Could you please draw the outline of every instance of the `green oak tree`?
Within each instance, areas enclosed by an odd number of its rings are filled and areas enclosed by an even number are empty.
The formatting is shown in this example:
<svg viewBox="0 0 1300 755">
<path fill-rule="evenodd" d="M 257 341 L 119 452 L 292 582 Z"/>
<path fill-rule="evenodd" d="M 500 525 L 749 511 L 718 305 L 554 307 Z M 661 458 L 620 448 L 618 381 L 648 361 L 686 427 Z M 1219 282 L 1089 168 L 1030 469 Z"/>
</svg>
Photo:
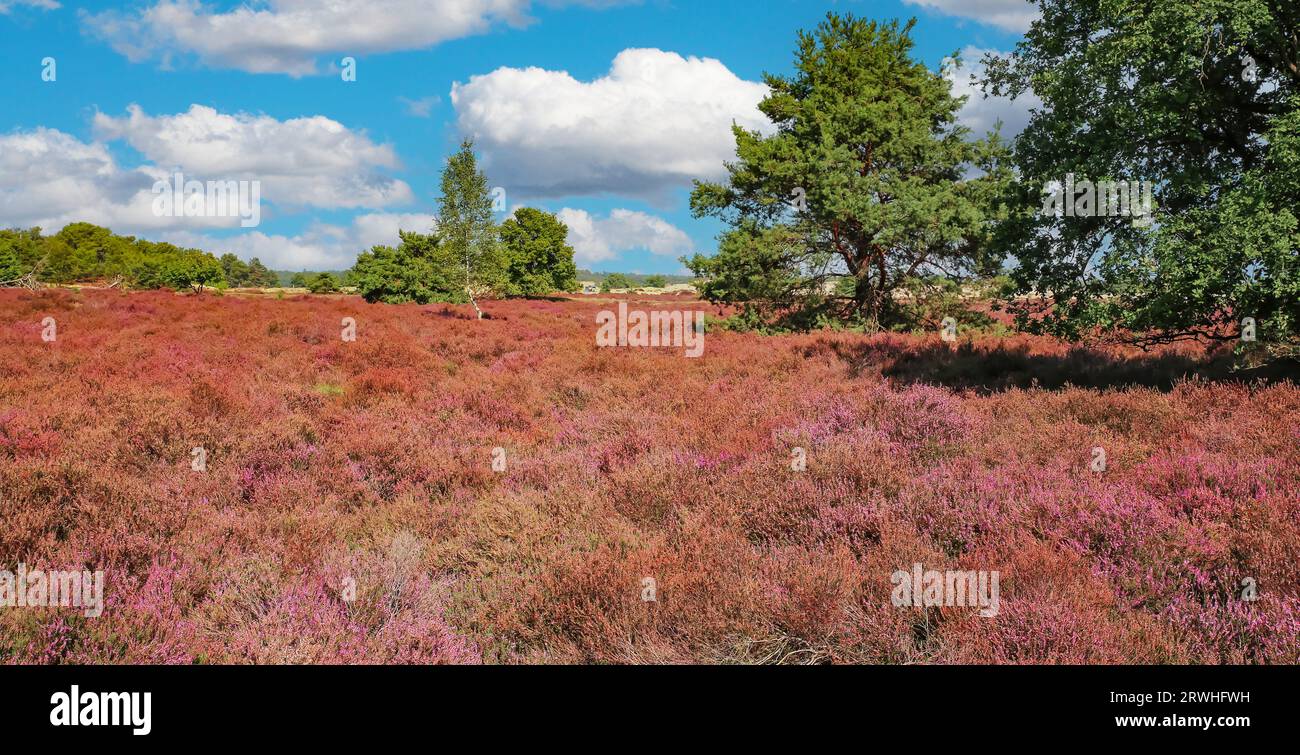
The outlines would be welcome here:
<svg viewBox="0 0 1300 755">
<path fill-rule="evenodd" d="M 574 290 L 578 282 L 573 249 L 567 242 L 567 227 L 554 214 L 523 206 L 501 225 L 500 234 L 506 266 L 506 289 L 509 294 L 519 296 L 540 296 L 552 293 Z"/>
<path fill-rule="evenodd" d="M 196 293 L 202 293 L 205 287 L 215 286 L 224 281 L 222 268 L 217 259 L 206 253 L 194 250 L 188 250 L 169 259 L 162 268 L 161 278 L 165 284 L 177 290 L 189 287 Z"/>
<path fill-rule="evenodd" d="M 1022 326 L 1070 338 L 1112 333 L 1145 344 L 1191 339 L 1236 339 L 1247 316 L 1258 321 L 1258 338 L 1284 347 L 1300 334 L 1300 4 L 1278 0 L 1040 0 L 1042 13 L 1011 56 L 986 58 L 986 92 L 1010 96 L 1032 90 L 1043 102 L 1014 146 L 1020 208 L 995 234 L 998 246 L 1019 260 L 1012 276 L 1024 296 L 1015 308 Z M 1072 177 L 1074 181 L 1145 181 L 1152 187 L 1152 214 L 1146 223 L 1121 214 L 1058 213 L 1044 199 L 1044 191 Z M 1063 200 L 1087 209 L 1086 192 Z"/>
</svg>

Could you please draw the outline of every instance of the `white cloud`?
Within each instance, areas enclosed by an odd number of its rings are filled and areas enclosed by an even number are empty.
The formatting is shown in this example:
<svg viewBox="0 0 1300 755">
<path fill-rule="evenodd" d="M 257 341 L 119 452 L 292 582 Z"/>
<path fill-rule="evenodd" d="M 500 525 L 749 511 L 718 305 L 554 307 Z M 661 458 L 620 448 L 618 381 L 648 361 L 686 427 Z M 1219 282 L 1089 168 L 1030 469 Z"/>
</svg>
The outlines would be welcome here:
<svg viewBox="0 0 1300 755">
<path fill-rule="evenodd" d="M 181 231 L 163 234 L 162 238 L 175 244 L 203 249 L 218 255 L 229 252 L 246 260 L 256 257 L 273 270 L 338 270 L 351 268 L 358 254 L 380 244 L 395 245 L 399 242 L 398 229 L 427 233 L 433 224 L 432 215 L 417 214 L 372 213 L 357 216 L 346 226 L 318 223 L 296 236 L 274 235 L 256 231 L 221 237 L 188 231 Z"/>
<path fill-rule="evenodd" d="M 179 232 L 240 226 L 240 217 L 159 217 L 153 211 L 155 181 L 171 181 L 179 169 L 187 180 L 210 181 L 259 180 L 262 220 L 268 216 L 268 203 L 276 208 L 377 208 L 412 201 L 410 186 L 379 171 L 399 166 L 392 147 L 377 144 L 334 121 L 319 116 L 281 121 L 265 116 L 228 115 L 197 105 L 178 115 L 152 117 L 132 105 L 126 118 L 113 118 L 100 114 L 95 117 L 96 141 L 86 142 L 49 127 L 0 135 L 0 227 L 28 227 L 38 225 L 52 233 L 70 222 L 87 221 L 125 233 L 168 230 Z M 108 147 L 110 141 L 124 140 L 147 158 L 146 163 L 132 169 L 119 164 Z M 358 227 L 358 233 L 384 215 L 375 215 Z"/>
<path fill-rule="evenodd" d="M 568 241 L 574 247 L 576 263 L 585 266 L 617 258 L 621 252 L 643 248 L 654 254 L 674 258 L 692 253 L 693 243 L 685 232 L 660 218 L 642 212 L 624 209 L 613 209 L 607 218 L 595 218 L 585 210 L 564 208 L 556 214 L 569 228 Z"/>
<path fill-rule="evenodd" d="M 566 72 L 504 67 L 453 86 L 451 96 L 462 132 L 474 137 L 493 181 L 519 196 L 550 197 L 605 193 L 661 198 L 672 187 L 689 186 L 693 179 L 717 179 L 725 176 L 723 161 L 735 159 L 732 121 L 746 128 L 771 133 L 772 125 L 756 108 L 768 90 L 764 84 L 740 79 L 717 60 L 683 56 L 655 49 L 628 49 L 617 55 L 607 76 L 588 82 L 577 81 Z"/>
<path fill-rule="evenodd" d="M 372 213 L 358 215 L 346 224 L 315 223 L 297 235 L 270 234 L 256 230 L 214 236 L 214 229 L 238 229 L 239 218 L 158 218 L 152 213 L 154 181 L 171 178 L 169 169 L 152 164 L 130 169 L 118 165 L 104 142 L 83 142 L 58 130 L 39 128 L 31 131 L 0 135 L 0 227 L 27 227 L 38 225 L 52 234 L 70 222 L 91 222 L 117 231 L 199 248 L 218 254 L 230 252 L 245 259 L 256 257 L 275 269 L 344 269 L 351 266 L 357 254 L 377 244 L 397 244 L 399 229 L 427 232 L 437 223 L 432 214 Z M 577 261 L 584 266 L 618 258 L 623 252 L 639 249 L 672 258 L 692 253 L 693 243 L 685 232 L 661 218 L 637 210 L 615 209 L 602 218 L 580 209 L 564 208 L 557 215 L 566 223 Z M 231 162 L 242 165 L 236 155 Z"/>
<path fill-rule="evenodd" d="M 357 252 L 363 251 L 380 244 L 396 245 L 399 241 L 398 230 L 428 233 L 436 226 L 436 219 L 430 214 L 420 214 L 375 213 L 357 216 L 353 219 L 352 232 L 348 238 L 358 246 Z"/>
<path fill-rule="evenodd" d="M 7 14 L 16 6 L 29 6 L 46 10 L 50 10 L 57 9 L 61 7 L 60 3 L 55 0 L 0 0 L 0 14 Z"/>
<path fill-rule="evenodd" d="M 441 102 L 441 98 L 435 95 L 415 99 L 404 97 L 398 98 L 403 104 L 407 113 L 415 117 L 426 118 L 430 117 L 433 108 Z"/>
<path fill-rule="evenodd" d="M 1032 22 L 1039 17 L 1037 3 L 1032 0 L 905 0 L 906 3 L 936 10 L 946 15 L 964 17 L 1011 31 L 1023 33 L 1028 30 Z"/>
<path fill-rule="evenodd" d="M 229 251 L 247 259 L 255 256 L 280 269 L 334 269 L 350 267 L 358 253 L 375 245 L 398 243 L 398 229 L 426 232 L 435 224 L 431 214 L 369 213 L 356 216 L 346 225 L 316 223 L 294 237 L 247 230 L 230 236 L 213 235 L 215 229 L 239 229 L 240 217 L 160 217 L 154 214 L 154 182 L 172 179 L 175 168 L 193 180 L 261 180 L 263 200 L 279 207 L 318 206 L 332 208 L 371 207 L 412 200 L 409 186 L 378 174 L 377 169 L 399 167 L 391 147 L 376 144 L 336 122 L 319 116 L 281 121 L 265 116 L 227 115 L 196 104 L 183 114 L 153 117 L 133 105 L 122 119 L 98 114 L 94 120 L 96 141 L 86 142 L 56 129 L 43 128 L 0 134 L 0 227 L 40 227 L 52 234 L 71 222 L 86 221 L 117 231 L 199 248 L 219 254 Z M 148 159 L 137 168 L 122 167 L 110 152 L 110 142 L 124 140 Z"/>
<path fill-rule="evenodd" d="M 210 180 L 261 180 L 263 197 L 280 205 L 331 208 L 374 208 L 411 202 L 413 196 L 409 186 L 378 171 L 401 167 L 392 146 L 381 145 L 329 118 L 316 116 L 280 121 L 265 115 L 225 114 L 206 106 L 192 105 L 186 113 L 154 117 L 132 104 L 122 119 L 96 113 L 94 128 L 99 138 L 124 140 L 163 169 L 177 168 Z"/>
<path fill-rule="evenodd" d="M 449 40 L 483 33 L 501 24 L 518 27 L 528 24 L 530 0 L 267 0 L 221 12 L 194 0 L 161 0 L 137 12 L 110 11 L 82 16 L 91 31 L 134 62 L 157 58 L 165 62 L 177 54 L 194 54 L 205 64 L 257 73 L 284 73 L 295 77 L 320 72 L 319 61 L 326 56 L 353 56 L 402 50 L 424 49 Z M 597 7 L 614 3 L 598 0 L 580 3 Z"/>
<path fill-rule="evenodd" d="M 985 54 L 1005 55 L 997 51 L 968 47 L 961 52 L 962 66 L 958 68 L 949 66 L 946 75 L 952 83 L 952 93 L 956 96 L 966 95 L 968 99 L 958 114 L 960 122 L 970 128 L 975 136 L 981 137 L 995 126 L 999 118 L 1003 123 L 1001 134 L 1008 140 L 1019 134 L 1029 122 L 1031 108 L 1041 108 L 1042 100 L 1030 90 L 1013 100 L 1005 97 L 991 97 L 985 98 L 979 86 L 971 81 L 972 74 L 977 80 L 983 77 L 985 70 L 982 60 Z"/>
<path fill-rule="evenodd" d="M 85 221 L 120 229 L 140 229 L 174 227 L 177 223 L 205 227 L 238 225 L 238 218 L 184 218 L 156 217 L 152 210 L 154 182 L 167 177 L 166 171 L 151 165 L 129 170 L 119 166 L 103 143 L 86 143 L 57 130 L 38 128 L 30 131 L 0 135 L 0 227 L 22 227 L 39 226 L 52 233 L 70 222 Z"/>
</svg>

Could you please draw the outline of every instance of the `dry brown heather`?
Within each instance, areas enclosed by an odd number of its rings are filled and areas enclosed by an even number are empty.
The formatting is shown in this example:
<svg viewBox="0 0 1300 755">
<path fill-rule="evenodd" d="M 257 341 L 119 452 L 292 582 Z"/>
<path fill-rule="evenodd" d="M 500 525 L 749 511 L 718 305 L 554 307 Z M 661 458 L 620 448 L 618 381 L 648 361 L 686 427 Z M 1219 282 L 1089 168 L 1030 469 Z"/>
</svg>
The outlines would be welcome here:
<svg viewBox="0 0 1300 755">
<path fill-rule="evenodd" d="M 470 320 L 466 308 L 368 305 L 353 297 L 270 299 L 140 293 L 0 291 L 0 568 L 105 569 L 108 603 L 99 619 L 68 609 L 0 608 L 0 661 L 11 662 L 1000 662 L 1300 662 L 1300 394 L 1295 385 L 1181 380 L 1195 354 L 1082 351 L 1042 338 L 982 339 L 951 350 L 935 336 L 820 334 L 778 337 L 711 331 L 703 359 L 685 359 L 678 349 L 596 349 L 594 317 L 607 301 L 488 303 L 489 321 Z M 900 608 L 891 604 L 891 573 L 919 562 L 933 569 L 999 570 L 1000 613 L 983 619 L 970 607 Z M 339 339 L 345 316 L 358 320 L 356 343 Z M 807 471 L 791 470 L 792 448 L 806 448 Z M 44 317 L 56 318 L 57 342 L 41 341 Z M 207 472 L 190 469 L 194 447 L 206 448 Z M 1107 471 L 1092 472 L 1093 447 L 1106 449 Z M 506 472 L 491 469 L 493 448 L 506 449 Z M 664 297 L 643 307 L 699 306 Z M 656 580 L 656 601 L 642 600 L 646 577 Z"/>
</svg>

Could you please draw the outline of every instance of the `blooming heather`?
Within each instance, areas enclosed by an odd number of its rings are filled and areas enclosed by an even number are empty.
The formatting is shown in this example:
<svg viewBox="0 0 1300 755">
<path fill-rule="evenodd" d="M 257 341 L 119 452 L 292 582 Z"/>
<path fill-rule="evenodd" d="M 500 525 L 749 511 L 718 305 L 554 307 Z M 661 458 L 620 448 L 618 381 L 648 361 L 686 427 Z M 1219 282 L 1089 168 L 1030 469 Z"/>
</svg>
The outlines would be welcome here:
<svg viewBox="0 0 1300 755">
<path fill-rule="evenodd" d="M 99 618 L 60 608 L 0 608 L 0 663 L 724 663 L 1300 663 L 1300 391 L 1293 385 L 1188 379 L 1206 356 L 1184 345 L 1149 356 L 1116 348 L 1080 349 L 1039 337 L 977 338 L 952 347 L 935 335 L 819 334 L 765 337 L 711 328 L 705 355 L 689 360 L 673 349 L 598 349 L 591 338 L 598 302 L 494 301 L 481 322 L 463 307 L 369 305 L 353 297 L 244 298 L 143 293 L 0 290 L 0 567 L 104 570 L 107 591 Z M 995 617 L 961 605 L 898 607 L 891 602 L 891 575 L 917 564 L 939 571 L 998 571 L 1001 601 Z M 698 303 L 642 298 L 640 308 L 706 308 Z M 58 321 L 57 341 L 40 338 L 45 316 Z M 345 316 L 358 322 L 355 342 L 339 338 Z M 1105 472 L 1089 467 L 1096 447 L 1106 451 Z M 643 599 L 644 579 L 654 579 L 655 600 Z"/>
</svg>

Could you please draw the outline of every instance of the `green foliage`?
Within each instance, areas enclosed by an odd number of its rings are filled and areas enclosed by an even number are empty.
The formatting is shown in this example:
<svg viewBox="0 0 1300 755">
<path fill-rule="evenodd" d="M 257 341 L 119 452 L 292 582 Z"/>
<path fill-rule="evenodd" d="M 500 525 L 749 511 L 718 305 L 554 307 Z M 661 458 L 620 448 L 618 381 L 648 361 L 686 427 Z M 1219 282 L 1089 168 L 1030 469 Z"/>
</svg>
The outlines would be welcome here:
<svg viewBox="0 0 1300 755">
<path fill-rule="evenodd" d="M 801 318 L 807 311 L 825 308 L 825 298 L 818 281 L 807 280 L 795 263 L 803 253 L 801 236 L 787 225 L 764 228 L 754 218 L 740 218 L 736 227 L 720 236 L 718 252 L 713 256 L 698 255 L 683 261 L 699 279 L 697 286 L 701 296 L 712 302 L 740 302 L 744 322 L 755 323 L 766 320 L 787 321 Z"/>
<path fill-rule="evenodd" d="M 228 253 L 222 255 L 219 259 L 227 284 L 232 287 L 245 287 L 249 285 L 249 266 L 233 254 Z"/>
<path fill-rule="evenodd" d="M 337 293 L 339 290 L 339 284 L 337 279 L 331 273 L 325 272 L 321 272 L 312 277 L 307 283 L 307 287 L 312 294 L 322 294 Z"/>
<path fill-rule="evenodd" d="M 234 255 L 227 253 L 220 258 L 220 263 L 222 267 L 226 281 L 230 287 L 241 288 L 275 288 L 280 286 L 279 276 L 268 268 L 256 257 L 245 263 Z"/>
<path fill-rule="evenodd" d="M 440 248 L 457 263 L 463 272 L 464 294 L 478 310 L 476 298 L 504 291 L 508 286 L 505 275 L 505 263 L 498 237 L 498 230 L 493 218 L 492 203 L 486 177 L 478 168 L 472 142 L 465 141 L 458 152 L 450 157 L 442 174 L 438 221 L 438 234 L 441 241 Z"/>
<path fill-rule="evenodd" d="M 170 284 L 164 277 L 164 271 L 169 268 L 178 276 L 177 270 L 203 268 L 202 286 L 217 285 L 225 280 L 225 268 L 211 255 L 201 251 L 114 234 L 109 229 L 86 223 L 71 223 L 54 236 L 43 236 L 39 228 L 24 230 L 0 230 L 0 257 L 4 260 L 1 266 L 18 275 L 34 273 L 39 280 L 49 283 L 73 283 L 122 278 L 126 285 L 137 288 L 158 288 Z M 219 272 L 215 279 L 211 278 L 209 261 Z M 197 256 L 207 258 L 201 265 L 196 260 Z M 0 273 L 0 280 L 10 280 Z"/>
<path fill-rule="evenodd" d="M 78 257 L 76 249 L 71 246 L 62 238 L 56 236 L 45 239 L 42 244 L 42 281 L 54 283 L 68 283 L 80 280 L 86 280 L 96 277 L 96 272 L 88 268 L 83 257 Z"/>
<path fill-rule="evenodd" d="M 1300 69 L 1300 5 L 1272 0 L 1112 0 L 1052 0 L 1010 59 L 988 59 L 988 91 L 1015 95 L 1031 87 L 1044 103 L 1015 144 L 1019 202 L 1025 209 L 1008 220 L 996 235 L 999 246 L 1020 260 L 1012 274 L 1022 292 L 1050 294 L 1052 306 L 1032 298 L 1017 307 L 1020 326 L 1074 339 L 1094 331 L 1126 330 L 1140 343 L 1200 337 L 1235 338 L 1241 317 L 1257 318 L 1260 338 L 1295 341 L 1300 335 L 1300 243 L 1296 207 L 1300 205 Z M 1073 173 L 1078 180 L 1149 181 L 1154 185 L 1154 223 L 1136 228 L 1129 217 L 1059 217 L 1041 212 L 1045 185 Z"/>
<path fill-rule="evenodd" d="M 907 321 L 930 332 L 937 330 L 945 318 L 951 317 L 958 323 L 963 333 L 992 326 L 994 322 L 988 313 L 975 308 L 975 304 L 995 297 L 1003 284 L 993 279 L 967 282 L 957 281 L 941 276 L 910 277 L 900 288 L 900 307 L 908 313 Z"/>
<path fill-rule="evenodd" d="M 1006 148 L 995 136 L 974 144 L 955 118 L 963 100 L 952 96 L 949 80 L 912 59 L 911 23 L 901 26 L 830 14 L 814 33 L 800 33 L 794 76 L 765 76 L 770 92 L 759 107 L 778 127 L 771 137 L 733 127 L 739 160 L 730 166 L 727 184 L 697 183 L 690 201 L 694 215 L 720 217 L 733 227 L 721 238 L 717 257 L 684 260 L 701 281 L 704 295 L 715 301 L 744 302 L 749 317 L 801 326 L 826 320 L 884 328 L 904 317 L 890 294 L 910 276 L 940 269 L 954 275 L 992 267 L 985 247 L 1006 178 Z M 837 294 L 834 281 L 847 276 L 854 282 L 849 295 Z M 966 176 L 974 166 L 986 169 L 973 178 Z"/>
<path fill-rule="evenodd" d="M 299 271 L 270 270 L 275 279 L 275 284 L 268 287 L 281 287 L 306 288 L 311 278 L 316 274 L 322 272 L 329 272 L 342 287 L 349 287 L 354 285 L 350 278 L 350 270 L 309 270 L 303 269 Z"/>
<path fill-rule="evenodd" d="M 441 245 L 439 235 L 400 231 L 401 244 L 397 247 L 378 246 L 360 255 L 351 273 L 352 281 L 363 297 L 369 302 L 426 304 L 432 301 L 464 302 L 465 298 L 463 287 L 458 286 L 455 274 L 457 270 L 456 262 Z"/>
<path fill-rule="evenodd" d="M 645 280 L 645 286 L 652 288 L 664 288 L 667 284 L 667 280 L 663 275 L 653 275 L 647 276 Z"/>
<path fill-rule="evenodd" d="M 517 210 L 512 218 L 506 220 L 501 226 L 500 235 L 506 262 L 506 292 L 518 296 L 540 296 L 552 293 L 573 290 L 577 285 L 576 267 L 573 260 L 574 250 L 567 243 L 567 228 L 554 214 L 531 208 L 525 207 Z"/>
<path fill-rule="evenodd" d="M 15 280 L 28 272 L 26 268 L 22 263 L 18 251 L 12 241 L 0 235 L 0 283 Z"/>
<path fill-rule="evenodd" d="M 8 276 L 0 275 L 0 280 L 10 280 L 37 270 L 41 266 L 40 261 L 44 256 L 41 228 L 33 228 L 29 230 L 0 229 L 0 256 L 13 261 L 2 263 L 9 271 Z"/>
<path fill-rule="evenodd" d="M 160 276 L 162 281 L 168 286 L 177 290 L 187 287 L 200 294 L 206 286 L 214 286 L 224 281 L 222 268 L 219 262 L 209 254 L 193 250 L 189 250 L 167 260 L 162 266 Z"/>
<path fill-rule="evenodd" d="M 163 276 L 163 271 L 170 261 L 183 255 L 187 251 L 170 244 L 141 241 L 137 242 L 141 255 L 131 263 L 126 277 L 134 287 L 150 289 L 159 288 L 168 285 Z"/>
<path fill-rule="evenodd" d="M 690 275 L 661 275 L 657 274 L 647 275 L 642 275 L 631 273 L 624 274 L 634 285 L 649 285 L 650 279 L 655 278 L 662 278 L 665 284 L 691 283 L 694 278 Z M 577 278 L 581 281 L 594 281 L 598 283 L 610 273 L 606 272 L 596 272 L 583 268 L 577 268 Z"/>
<path fill-rule="evenodd" d="M 248 279 L 247 283 L 250 287 L 263 288 L 272 288 L 279 287 L 279 277 L 272 271 L 267 268 L 258 258 L 254 257 L 248 262 Z"/>
<path fill-rule="evenodd" d="M 506 256 L 492 217 L 492 202 L 484 174 L 478 169 L 471 142 L 465 142 L 457 153 L 450 157 L 442 175 L 437 232 L 429 235 L 400 231 L 401 242 L 398 247 L 378 246 L 360 255 L 347 277 L 367 301 L 388 303 L 471 302 L 478 309 L 477 298 L 511 293 L 512 282 L 507 273 Z M 528 259 L 522 259 L 519 268 L 521 284 L 529 281 Z"/>
<path fill-rule="evenodd" d="M 611 273 L 605 277 L 601 284 L 601 292 L 608 292 L 614 289 L 630 289 L 634 287 L 632 280 L 626 275 L 621 273 Z"/>
<path fill-rule="evenodd" d="M 55 238 L 67 245 L 67 252 L 61 257 L 59 269 L 63 272 L 64 282 L 87 280 L 110 277 L 121 272 L 128 264 L 134 253 L 134 238 L 114 235 L 109 229 L 86 223 L 73 223 L 64 227 Z"/>
</svg>

